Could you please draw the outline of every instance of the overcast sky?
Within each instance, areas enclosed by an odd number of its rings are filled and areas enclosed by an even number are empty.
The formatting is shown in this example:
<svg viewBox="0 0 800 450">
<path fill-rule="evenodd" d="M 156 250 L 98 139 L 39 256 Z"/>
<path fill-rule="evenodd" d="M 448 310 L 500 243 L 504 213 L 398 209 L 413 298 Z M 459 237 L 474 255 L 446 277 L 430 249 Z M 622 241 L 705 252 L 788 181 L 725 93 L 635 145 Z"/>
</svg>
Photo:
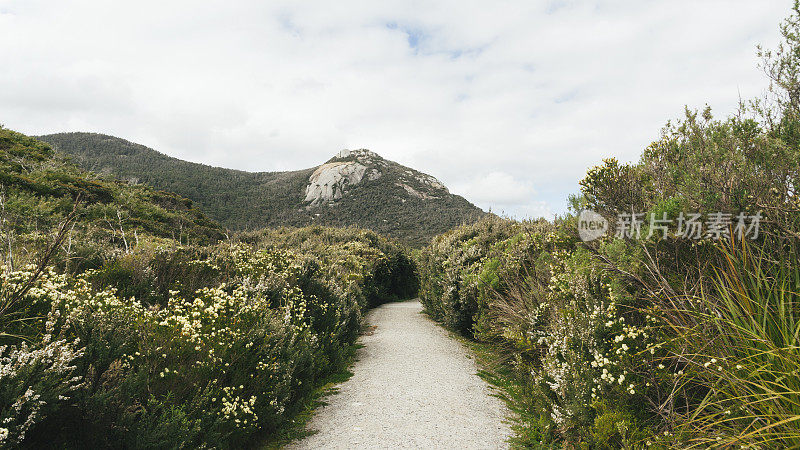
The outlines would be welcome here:
<svg viewBox="0 0 800 450">
<path fill-rule="evenodd" d="M 28 134 L 74 131 L 102 132 L 137 142 L 182 159 L 250 171 L 299 169 L 318 165 L 343 148 L 368 148 L 388 158 L 435 176 L 456 192 L 485 209 L 521 218 L 562 212 L 587 168 L 608 156 L 634 161 L 667 121 L 681 116 L 685 104 L 698 109 L 709 103 L 718 117 L 734 111 L 738 99 L 760 96 L 767 85 L 757 66 L 756 45 L 775 46 L 779 23 L 789 12 L 791 0 L 535 1 L 352 1 L 288 2 L 266 1 L 149 1 L 0 0 L 0 124 Z"/>
</svg>

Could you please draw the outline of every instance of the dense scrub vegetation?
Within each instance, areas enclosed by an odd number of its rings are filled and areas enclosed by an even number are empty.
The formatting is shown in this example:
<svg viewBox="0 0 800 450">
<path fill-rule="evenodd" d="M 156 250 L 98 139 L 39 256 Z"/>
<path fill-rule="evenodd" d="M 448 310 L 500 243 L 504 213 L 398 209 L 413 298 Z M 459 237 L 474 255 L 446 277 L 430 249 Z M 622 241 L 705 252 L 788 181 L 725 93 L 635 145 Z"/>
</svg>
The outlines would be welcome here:
<svg viewBox="0 0 800 450">
<path fill-rule="evenodd" d="M 265 227 L 322 225 L 331 226 L 359 226 L 393 237 L 409 245 L 420 246 L 427 244 L 432 237 L 458 225 L 474 222 L 485 213 L 460 196 L 450 194 L 424 199 L 409 195 L 398 182 L 402 175 L 416 171 L 378 157 L 383 165 L 381 178 L 363 181 L 358 185 L 350 188 L 345 198 L 333 207 L 324 206 L 306 209 L 303 200 L 309 177 L 316 168 L 285 172 L 247 172 L 213 167 L 172 158 L 147 147 L 114 137 L 95 133 L 60 133 L 39 137 L 62 152 L 75 158 L 76 163 L 89 170 L 109 173 L 133 183 L 142 183 L 182 195 L 193 200 L 212 218 L 232 230 L 253 230 Z"/>
<path fill-rule="evenodd" d="M 581 195 L 572 199 L 572 212 L 554 221 L 518 222 L 493 218 L 447 232 L 418 254 L 422 302 L 433 318 L 492 347 L 499 357 L 493 375 L 519 416 L 517 442 L 530 447 L 604 448 L 687 447 L 797 448 L 800 444 L 800 320 L 800 160 L 799 133 L 800 13 L 798 6 L 782 28 L 785 41 L 776 52 L 760 51 L 772 87 L 767 100 L 747 103 L 736 117 L 714 119 L 709 108 L 701 112 L 687 111 L 685 118 L 669 125 L 635 165 L 610 159 L 591 169 L 581 183 Z M 583 243 L 578 232 L 578 213 L 586 208 L 602 214 L 611 224 L 610 232 L 598 240 Z M 697 212 L 709 217 L 718 212 L 731 215 L 718 237 L 707 227 L 696 240 L 679 217 Z M 750 227 L 739 228 L 738 213 L 750 215 L 763 214 L 757 238 Z M 641 234 L 632 233 L 618 217 L 642 212 Z M 675 221 L 667 236 L 651 218 Z"/>
<path fill-rule="evenodd" d="M 347 367 L 366 309 L 383 301 L 415 295 L 418 285 L 414 264 L 400 246 L 368 230 L 320 228 L 272 230 L 224 238 L 218 227 L 192 208 L 192 203 L 176 196 L 96 177 L 54 157 L 47 145 L 10 131 L 2 129 L 3 199 L 2 245 L 6 262 L 0 277 L 0 446 L 94 448 L 149 448 L 242 447 L 279 431 L 301 409 L 321 379 Z"/>
</svg>

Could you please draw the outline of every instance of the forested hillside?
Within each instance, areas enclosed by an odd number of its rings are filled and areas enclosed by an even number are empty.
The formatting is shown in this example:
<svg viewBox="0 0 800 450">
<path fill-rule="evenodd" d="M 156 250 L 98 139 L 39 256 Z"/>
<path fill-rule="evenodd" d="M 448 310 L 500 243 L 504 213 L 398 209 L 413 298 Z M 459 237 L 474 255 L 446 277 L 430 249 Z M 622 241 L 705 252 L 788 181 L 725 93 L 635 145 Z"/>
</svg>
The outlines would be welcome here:
<svg viewBox="0 0 800 450">
<path fill-rule="evenodd" d="M 89 170 L 112 174 L 131 183 L 142 183 L 182 195 L 193 200 L 211 217 L 232 230 L 253 230 L 265 227 L 321 225 L 365 227 L 416 246 L 426 244 L 431 237 L 458 225 L 475 221 L 485 213 L 464 199 L 441 189 L 429 195 L 426 184 L 418 181 L 433 178 L 370 153 L 364 167 L 380 171 L 380 175 L 372 179 L 366 177 L 343 188 L 341 199 L 312 205 L 305 198 L 310 178 L 319 167 L 289 172 L 247 172 L 220 168 L 179 160 L 138 144 L 110 136 L 92 133 L 60 133 L 40 137 L 59 151 L 73 157 L 76 163 Z M 329 161 L 347 162 L 348 158 L 334 158 Z"/>
</svg>

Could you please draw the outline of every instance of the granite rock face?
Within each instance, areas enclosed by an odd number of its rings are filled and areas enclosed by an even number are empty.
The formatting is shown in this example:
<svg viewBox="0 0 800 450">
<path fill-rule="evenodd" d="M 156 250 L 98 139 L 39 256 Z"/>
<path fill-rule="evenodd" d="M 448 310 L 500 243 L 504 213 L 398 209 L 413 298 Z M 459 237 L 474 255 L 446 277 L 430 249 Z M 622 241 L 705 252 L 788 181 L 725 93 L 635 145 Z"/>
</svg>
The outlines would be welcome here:
<svg viewBox="0 0 800 450">
<path fill-rule="evenodd" d="M 330 161 L 317 168 L 309 178 L 304 194 L 304 200 L 309 208 L 322 205 L 333 205 L 344 197 L 347 191 L 366 181 L 374 181 L 387 175 L 389 179 L 389 183 L 402 189 L 396 193 L 398 198 L 402 203 L 410 197 L 426 200 L 436 199 L 449 193 L 446 187 L 438 180 L 431 176 L 405 167 L 398 164 L 384 159 L 376 153 L 365 149 L 353 150 L 345 149 L 336 154 Z"/>
<path fill-rule="evenodd" d="M 360 183 L 368 167 L 354 161 L 349 162 L 332 162 L 324 164 L 315 170 L 309 178 L 309 182 L 305 192 L 305 201 L 310 202 L 310 206 L 314 206 L 326 203 L 334 202 L 341 199 L 347 187 Z"/>
</svg>

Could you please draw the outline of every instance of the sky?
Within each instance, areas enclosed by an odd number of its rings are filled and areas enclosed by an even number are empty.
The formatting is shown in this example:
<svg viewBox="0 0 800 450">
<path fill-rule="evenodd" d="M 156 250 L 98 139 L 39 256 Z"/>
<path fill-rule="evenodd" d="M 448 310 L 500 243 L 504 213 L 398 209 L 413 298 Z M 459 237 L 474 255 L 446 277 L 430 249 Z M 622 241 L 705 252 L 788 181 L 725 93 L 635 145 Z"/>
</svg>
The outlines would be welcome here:
<svg viewBox="0 0 800 450">
<path fill-rule="evenodd" d="M 773 48 L 779 40 L 778 23 L 789 14 L 791 0 L 438 1 L 216 1 L 0 0 L 0 124 L 30 135 L 67 131 L 92 131 L 121 137 L 185 160 L 250 171 L 292 170 L 317 166 L 342 149 L 367 148 L 393 160 L 439 178 L 448 187 L 484 209 L 520 219 L 564 213 L 586 170 L 608 156 L 635 162 L 668 120 L 680 118 L 685 108 L 711 106 L 717 118 L 733 113 L 739 100 L 762 96 L 767 85 L 756 56 L 757 44 Z"/>
</svg>

